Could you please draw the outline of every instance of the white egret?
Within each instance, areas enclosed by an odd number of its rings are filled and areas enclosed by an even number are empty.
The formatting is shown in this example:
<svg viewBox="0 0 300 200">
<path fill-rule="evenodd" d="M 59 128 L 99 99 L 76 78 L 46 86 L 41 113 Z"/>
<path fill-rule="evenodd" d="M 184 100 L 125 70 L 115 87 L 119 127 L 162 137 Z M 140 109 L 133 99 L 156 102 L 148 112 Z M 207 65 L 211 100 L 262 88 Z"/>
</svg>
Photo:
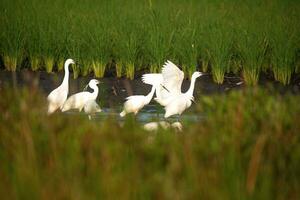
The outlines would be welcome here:
<svg viewBox="0 0 300 200">
<path fill-rule="evenodd" d="M 167 129 L 171 128 L 170 127 L 177 131 L 181 132 L 182 130 L 182 124 L 179 122 L 175 122 L 171 124 L 168 122 L 164 121 L 161 121 L 157 122 L 150 122 L 143 125 L 144 130 L 149 131 L 157 131 L 159 127 L 166 130 Z"/>
<path fill-rule="evenodd" d="M 152 88 L 149 94 L 145 96 L 146 95 L 136 95 L 130 96 L 126 98 L 126 102 L 124 104 L 123 110 L 120 114 L 121 117 L 123 117 L 127 114 L 129 113 L 133 113 L 136 115 L 145 105 L 149 104 L 154 94 L 155 90 L 155 86 L 152 86 Z"/>
<path fill-rule="evenodd" d="M 89 100 L 93 100 L 95 101 L 98 95 L 98 90 L 99 90 L 97 85 L 99 82 L 99 81 L 95 79 L 91 79 L 93 80 L 90 80 L 88 86 L 93 89 L 93 92 L 84 91 L 82 92 L 77 93 L 69 97 L 64 104 L 62 110 L 62 112 L 64 112 L 71 109 L 77 109 L 80 111 L 83 109 L 87 102 L 91 101 Z"/>
<path fill-rule="evenodd" d="M 95 100 L 90 100 L 86 102 L 83 109 L 86 114 L 88 114 L 89 119 L 91 119 L 91 115 L 102 111 L 100 107 L 96 102 Z"/>
<path fill-rule="evenodd" d="M 182 93 L 181 88 L 184 77 L 184 73 L 173 63 L 171 61 L 167 61 L 164 65 L 162 69 L 162 74 L 145 74 L 142 78 L 143 82 L 149 84 L 156 85 L 156 96 L 155 100 L 160 104 L 165 107 L 166 111 L 164 117 L 167 118 L 171 116 L 176 114 L 181 115 L 186 109 L 190 107 L 194 99 L 193 94 L 194 90 L 195 82 L 197 78 L 204 74 L 200 72 L 194 72 L 192 76 L 190 86 L 187 92 Z"/>
<path fill-rule="evenodd" d="M 49 94 L 47 98 L 48 102 L 48 114 L 50 114 L 54 112 L 58 109 L 62 109 L 62 107 L 64 104 L 67 98 L 69 87 L 69 69 L 68 69 L 70 64 L 75 64 L 75 62 L 71 59 L 67 59 L 65 62 L 64 66 L 64 70 L 65 72 L 63 81 L 61 85 L 55 89 Z"/>
</svg>

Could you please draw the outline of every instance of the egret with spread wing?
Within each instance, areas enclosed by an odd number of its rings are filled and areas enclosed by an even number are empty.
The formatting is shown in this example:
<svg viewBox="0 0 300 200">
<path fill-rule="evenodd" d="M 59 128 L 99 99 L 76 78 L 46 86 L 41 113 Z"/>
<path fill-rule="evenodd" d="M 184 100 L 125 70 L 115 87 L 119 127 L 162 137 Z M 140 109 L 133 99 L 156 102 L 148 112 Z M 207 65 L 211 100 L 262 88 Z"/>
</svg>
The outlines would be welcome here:
<svg viewBox="0 0 300 200">
<path fill-rule="evenodd" d="M 194 72 L 192 76 L 190 86 L 187 92 L 182 93 L 181 88 L 184 77 L 184 73 L 173 63 L 171 61 L 167 61 L 164 65 L 162 69 L 162 74 L 147 74 L 143 75 L 142 79 L 144 83 L 150 84 L 156 87 L 156 96 L 155 100 L 160 104 L 165 107 L 166 111 L 164 117 L 167 118 L 171 116 L 176 114 L 181 115 L 186 109 L 190 107 L 194 99 L 193 95 L 195 84 L 197 78 L 204 74 L 200 72 Z"/>
</svg>

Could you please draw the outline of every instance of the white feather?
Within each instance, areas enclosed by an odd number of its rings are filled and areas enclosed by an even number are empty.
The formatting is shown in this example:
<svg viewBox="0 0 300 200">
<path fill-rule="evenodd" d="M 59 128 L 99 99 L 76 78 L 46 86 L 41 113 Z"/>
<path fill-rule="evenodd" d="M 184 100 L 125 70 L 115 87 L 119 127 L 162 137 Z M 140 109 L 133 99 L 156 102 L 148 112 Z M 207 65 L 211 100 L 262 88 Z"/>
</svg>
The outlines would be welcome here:
<svg viewBox="0 0 300 200">
<path fill-rule="evenodd" d="M 69 97 L 65 103 L 64 104 L 62 110 L 63 112 L 67 111 L 71 109 L 77 109 L 80 111 L 82 110 L 87 102 L 92 100 L 95 101 L 98 95 L 98 89 L 97 85 L 99 82 L 98 80 L 94 79 L 92 79 L 89 83 L 89 87 L 90 87 L 95 91 L 91 92 L 87 92 L 87 91 L 77 93 Z"/>
<path fill-rule="evenodd" d="M 69 86 L 68 82 L 69 78 L 69 70 L 68 68 L 70 64 L 74 64 L 74 62 L 72 59 L 68 59 L 65 61 L 64 68 L 65 73 L 64 78 L 62 84 L 51 92 L 48 96 L 47 98 L 48 104 L 48 114 L 50 114 L 54 112 L 58 109 L 62 109 L 62 107 L 64 104 L 67 98 L 68 94 Z"/>
</svg>

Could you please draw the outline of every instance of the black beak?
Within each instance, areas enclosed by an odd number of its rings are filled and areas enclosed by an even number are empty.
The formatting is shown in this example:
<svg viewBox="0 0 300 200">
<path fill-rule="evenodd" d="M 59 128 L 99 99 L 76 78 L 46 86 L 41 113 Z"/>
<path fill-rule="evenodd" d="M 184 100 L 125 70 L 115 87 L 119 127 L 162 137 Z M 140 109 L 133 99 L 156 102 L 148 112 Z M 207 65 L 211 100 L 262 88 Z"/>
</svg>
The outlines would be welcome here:
<svg viewBox="0 0 300 200">
<path fill-rule="evenodd" d="M 161 85 L 164 89 L 170 93 L 170 92 L 165 86 L 161 84 Z"/>
</svg>

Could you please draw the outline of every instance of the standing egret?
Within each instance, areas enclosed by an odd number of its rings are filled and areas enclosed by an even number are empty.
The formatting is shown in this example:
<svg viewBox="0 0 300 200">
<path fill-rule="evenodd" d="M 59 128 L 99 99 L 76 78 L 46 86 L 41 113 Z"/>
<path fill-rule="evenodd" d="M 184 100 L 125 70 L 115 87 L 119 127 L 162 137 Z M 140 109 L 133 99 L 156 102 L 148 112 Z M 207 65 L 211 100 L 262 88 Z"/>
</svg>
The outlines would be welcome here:
<svg viewBox="0 0 300 200">
<path fill-rule="evenodd" d="M 69 69 L 68 69 L 70 64 L 75 64 L 75 62 L 71 59 L 67 59 L 65 62 L 64 66 L 64 70 L 65 72 L 63 81 L 61 85 L 55 89 L 49 94 L 47 98 L 48 102 L 48 114 L 50 114 L 54 112 L 58 109 L 62 109 L 62 107 L 65 102 L 67 98 L 69 87 Z"/>
<path fill-rule="evenodd" d="M 93 80 L 90 80 L 88 86 L 93 89 L 93 92 L 84 91 L 82 92 L 77 93 L 69 97 L 65 103 L 64 104 L 62 110 L 62 112 L 64 112 L 71 109 L 77 109 L 80 111 L 82 110 L 88 101 L 93 100 L 95 101 L 98 95 L 98 89 L 99 91 L 97 84 L 99 84 L 99 81 L 95 79 L 91 79 Z"/>
<path fill-rule="evenodd" d="M 156 85 L 156 96 L 155 100 L 160 104 L 165 107 L 166 111 L 164 117 L 167 118 L 171 116 L 176 114 L 181 115 L 186 109 L 190 107 L 194 99 L 193 95 L 195 84 L 197 78 L 204 74 L 200 72 L 194 72 L 192 75 L 190 86 L 187 92 L 182 93 L 181 88 L 184 77 L 184 73 L 173 63 L 171 61 L 167 61 L 164 65 L 162 69 L 162 74 L 145 74 L 142 78 L 143 82 L 149 84 Z"/>
<path fill-rule="evenodd" d="M 121 117 L 123 117 L 127 114 L 129 113 L 133 113 L 136 115 L 145 105 L 149 104 L 154 94 L 155 90 L 155 86 L 152 86 L 152 88 L 149 94 L 145 96 L 143 95 L 136 95 L 130 96 L 126 98 L 126 102 L 124 103 L 124 107 L 122 112 L 120 114 Z"/>
<path fill-rule="evenodd" d="M 89 119 L 91 119 L 91 115 L 102 111 L 100 107 L 96 102 L 95 100 L 90 100 L 86 102 L 83 109 L 84 109 L 84 112 L 88 114 Z"/>
</svg>

